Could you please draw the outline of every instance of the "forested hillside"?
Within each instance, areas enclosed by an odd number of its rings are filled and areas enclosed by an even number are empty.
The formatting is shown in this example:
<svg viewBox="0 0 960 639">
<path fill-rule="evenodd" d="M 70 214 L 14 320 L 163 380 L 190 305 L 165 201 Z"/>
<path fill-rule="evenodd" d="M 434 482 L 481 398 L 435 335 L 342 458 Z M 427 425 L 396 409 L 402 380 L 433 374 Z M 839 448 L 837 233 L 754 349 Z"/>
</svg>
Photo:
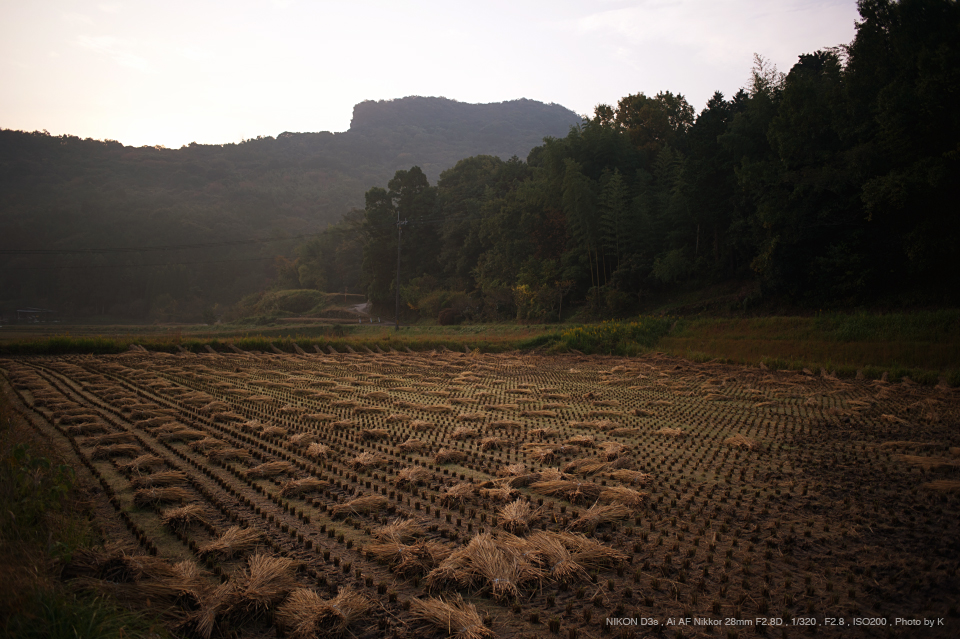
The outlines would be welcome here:
<svg viewBox="0 0 960 639">
<path fill-rule="evenodd" d="M 397 253 L 395 219 L 404 219 L 399 290 L 409 315 L 432 318 L 556 320 L 571 304 L 596 317 L 634 312 L 652 297 L 726 281 L 745 284 L 727 300 L 729 308 L 748 308 L 772 299 L 812 309 L 869 305 L 910 306 L 956 304 L 960 299 L 956 252 L 960 242 L 960 108 L 960 4 L 947 0 L 862 0 L 856 38 L 849 46 L 804 54 L 785 75 L 757 56 L 750 84 L 731 97 L 716 94 L 698 115 L 680 94 L 627 95 L 615 106 L 599 105 L 593 117 L 561 138 L 549 139 L 523 162 L 476 155 L 443 172 L 435 186 L 418 167 L 396 173 L 394 179 L 367 192 L 364 214 L 301 247 L 299 260 L 287 269 L 286 286 L 295 286 L 297 273 L 309 273 L 317 286 L 340 287 L 337 252 L 362 249 L 362 283 L 373 302 L 392 309 Z"/>
<path fill-rule="evenodd" d="M 64 315 L 107 315 L 137 319 L 199 319 L 202 311 L 227 306 L 247 294 L 268 287 L 276 278 L 275 260 L 282 266 L 305 234 L 317 233 L 363 203 L 363 193 L 370 185 L 385 182 L 399 168 L 420 165 L 432 179 L 464 157 L 480 153 L 503 157 L 524 156 L 546 136 L 563 136 L 581 118 L 562 106 L 526 100 L 481 105 L 465 104 L 442 98 L 407 97 L 399 100 L 358 103 L 349 132 L 288 133 L 226 145 L 191 145 L 178 149 L 126 147 L 117 142 L 5 130 L 0 135 L 0 309 L 26 305 L 52 308 Z M 179 247 L 175 250 L 87 252 L 104 248 Z"/>
</svg>

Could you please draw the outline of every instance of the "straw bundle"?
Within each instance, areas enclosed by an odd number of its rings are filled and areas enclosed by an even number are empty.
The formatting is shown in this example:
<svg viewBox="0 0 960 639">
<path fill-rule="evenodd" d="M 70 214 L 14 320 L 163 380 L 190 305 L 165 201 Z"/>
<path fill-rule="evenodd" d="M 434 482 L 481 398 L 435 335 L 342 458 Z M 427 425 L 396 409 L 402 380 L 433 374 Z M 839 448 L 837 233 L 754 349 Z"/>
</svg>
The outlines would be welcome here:
<svg viewBox="0 0 960 639">
<path fill-rule="evenodd" d="M 289 434 L 289 430 L 283 427 L 274 425 L 265 425 L 260 432 L 261 435 L 265 437 L 284 437 Z"/>
<path fill-rule="evenodd" d="M 610 468 L 610 463 L 595 457 L 591 457 L 574 460 L 565 465 L 562 470 L 563 472 L 578 475 L 591 475 L 611 469 Z"/>
<path fill-rule="evenodd" d="M 465 405 L 471 405 L 478 404 L 479 400 L 472 398 L 460 397 L 462 398 L 455 398 L 450 400 L 450 404 Z"/>
<path fill-rule="evenodd" d="M 479 422 L 485 419 L 484 413 L 474 412 L 461 413 L 457 418 L 459 421 L 466 422 Z"/>
<path fill-rule="evenodd" d="M 291 445 L 296 448 L 305 448 L 317 441 L 316 435 L 312 433 L 301 433 L 290 436 L 289 441 Z"/>
<path fill-rule="evenodd" d="M 437 464 L 446 464 L 459 462 L 466 459 L 466 455 L 461 451 L 455 449 L 441 448 L 434 456 L 434 462 Z"/>
<path fill-rule="evenodd" d="M 402 486 L 411 483 L 416 483 L 425 481 L 431 477 L 432 473 L 425 468 L 418 466 L 413 466 L 402 469 L 394 480 L 395 485 Z"/>
<path fill-rule="evenodd" d="M 489 426 L 489 428 L 494 429 L 499 429 L 506 430 L 519 428 L 523 425 L 519 422 L 514 420 L 499 420 L 492 422 Z"/>
<path fill-rule="evenodd" d="M 135 488 L 144 488 L 166 486 L 181 484 L 187 481 L 186 474 L 180 471 L 161 471 L 146 475 L 134 478 L 131 482 L 131 486 Z"/>
<path fill-rule="evenodd" d="M 164 459 L 152 454 L 144 454 L 137 457 L 131 461 L 120 465 L 119 467 L 122 471 L 131 472 L 149 471 L 153 468 L 164 464 Z"/>
<path fill-rule="evenodd" d="M 648 497 L 647 493 L 640 492 L 621 486 L 604 488 L 599 497 L 600 501 L 619 503 L 634 509 L 641 507 Z"/>
<path fill-rule="evenodd" d="M 528 417 L 533 417 L 556 418 L 557 416 L 556 410 L 525 410 L 520 413 L 521 416 Z"/>
<path fill-rule="evenodd" d="M 357 470 L 382 466 L 385 462 L 385 460 L 375 454 L 368 452 L 364 452 L 353 458 L 350 463 L 351 467 Z"/>
<path fill-rule="evenodd" d="M 148 556 L 132 554 L 129 548 L 121 546 L 109 546 L 103 551 L 86 548 L 80 548 L 74 551 L 70 561 L 63 568 L 62 578 L 87 577 L 125 584 L 135 582 L 154 575 L 161 575 L 170 573 L 169 565 L 163 560 Z"/>
<path fill-rule="evenodd" d="M 221 461 L 234 460 L 247 461 L 252 459 L 252 455 L 246 449 L 234 448 L 228 448 L 212 449 L 207 455 L 211 461 Z"/>
<path fill-rule="evenodd" d="M 291 639 L 315 639 L 319 637 L 341 636 L 348 631 L 350 627 L 365 617 L 373 607 L 372 602 L 364 595 L 346 587 L 341 587 L 337 596 L 330 600 L 323 599 L 313 590 L 300 588 L 293 591 L 282 605 L 277 609 L 276 620 L 279 626 L 284 629 Z"/>
<path fill-rule="evenodd" d="M 286 558 L 262 555 L 254 555 L 248 559 L 248 567 L 236 578 L 216 588 L 202 603 L 201 608 L 193 617 L 198 634 L 208 639 L 216 626 L 218 618 L 222 620 L 233 620 L 236 625 L 244 625 L 256 619 L 285 598 L 297 585 L 294 573 L 297 562 Z"/>
<path fill-rule="evenodd" d="M 510 440 L 504 438 L 494 437 L 486 437 L 481 440 L 481 450 L 498 450 L 510 444 Z"/>
<path fill-rule="evenodd" d="M 168 605 L 180 608 L 196 609 L 209 589 L 207 582 L 194 561 L 185 560 L 171 566 L 167 566 L 145 579 L 131 585 L 101 582 L 96 586 L 101 592 L 105 591 L 127 605 L 139 605 L 145 602 L 164 602 Z"/>
<path fill-rule="evenodd" d="M 925 489 L 948 492 L 955 492 L 960 491 L 960 480 L 948 479 L 940 479 L 922 484 L 921 487 Z"/>
<path fill-rule="evenodd" d="M 336 505 L 332 507 L 331 512 L 333 516 L 345 515 L 349 513 L 358 514 L 364 514 L 378 511 L 386 507 L 389 502 L 387 498 L 380 495 L 370 495 L 357 498 L 345 503 Z"/>
<path fill-rule="evenodd" d="M 403 520 L 398 518 L 390 523 L 373 530 L 371 534 L 375 539 L 382 541 L 386 541 L 390 540 L 402 543 L 408 543 L 418 536 L 422 536 L 425 532 L 418 520 L 410 519 Z"/>
<path fill-rule="evenodd" d="M 529 536 L 524 542 L 523 551 L 528 554 L 534 554 L 547 575 L 558 582 L 564 583 L 577 580 L 588 580 L 589 576 L 586 569 L 576 561 L 574 555 L 564 542 L 563 534 L 545 531 L 537 531 Z"/>
<path fill-rule="evenodd" d="M 893 457 L 895 460 L 906 463 L 920 466 L 926 470 L 937 469 L 943 467 L 952 467 L 960 465 L 957 460 L 946 457 L 900 454 Z"/>
<path fill-rule="evenodd" d="M 614 461 L 618 458 L 630 448 L 623 444 L 616 442 L 605 442 L 602 446 L 604 458 L 608 461 Z"/>
<path fill-rule="evenodd" d="M 206 522 L 206 512 L 203 507 L 198 504 L 189 504 L 185 506 L 169 508 L 163 511 L 161 515 L 161 523 L 177 530 L 184 530 L 195 523 L 202 523 Z"/>
<path fill-rule="evenodd" d="M 595 437 L 587 435 L 579 435 L 567 439 L 564 443 L 568 445 L 580 446 L 585 447 L 593 447 L 595 444 Z"/>
<path fill-rule="evenodd" d="M 221 401 L 213 401 L 200 408 L 199 411 L 205 414 L 209 414 L 215 412 L 220 412 L 227 411 L 231 408 L 229 404 Z"/>
<path fill-rule="evenodd" d="M 417 452 L 421 451 L 428 446 L 427 443 L 416 439 L 410 438 L 396 447 L 399 452 Z"/>
<path fill-rule="evenodd" d="M 321 480 L 313 477 L 308 477 L 302 479 L 289 481 L 283 484 L 280 491 L 280 496 L 296 496 L 318 491 L 330 485 L 328 481 Z"/>
<path fill-rule="evenodd" d="M 198 551 L 201 556 L 210 555 L 215 555 L 222 558 L 229 558 L 255 550 L 264 540 L 263 536 L 258 530 L 249 528 L 242 528 L 234 526 L 225 531 L 216 539 L 200 547 Z"/>
<path fill-rule="evenodd" d="M 475 486 L 471 483 L 465 482 L 461 482 L 449 487 L 440 497 L 441 503 L 448 507 L 452 504 L 456 503 L 463 504 L 473 495 Z"/>
<path fill-rule="evenodd" d="M 95 433 L 107 431 L 107 425 L 98 421 L 91 421 L 89 422 L 84 422 L 68 426 L 63 429 L 66 434 L 72 436 L 89 435 Z"/>
<path fill-rule="evenodd" d="M 88 414 L 65 415 L 57 419 L 56 422 L 61 425 L 66 425 L 83 423 L 88 422 L 98 422 L 100 418 L 100 415 L 86 413 Z"/>
<path fill-rule="evenodd" d="M 570 525 L 570 530 L 585 530 L 592 529 L 603 524 L 623 519 L 631 516 L 633 511 L 630 507 L 618 503 L 602 505 L 595 504 L 585 511 L 574 521 Z"/>
<path fill-rule="evenodd" d="M 84 442 L 84 445 L 104 446 L 105 445 L 123 443 L 133 443 L 137 441 L 133 433 L 127 432 L 121 432 L 117 433 L 112 433 L 91 437 Z"/>
<path fill-rule="evenodd" d="M 528 435 L 535 438 L 541 439 L 558 434 L 558 430 L 551 428 L 539 428 L 528 431 Z"/>
<path fill-rule="evenodd" d="M 594 400 L 590 402 L 593 406 L 604 407 L 619 406 L 620 402 L 617 400 Z"/>
<path fill-rule="evenodd" d="M 162 503 L 177 502 L 181 503 L 193 497 L 193 494 L 188 490 L 178 487 L 157 487 L 137 490 L 134 496 L 134 503 L 138 506 L 156 505 Z"/>
<path fill-rule="evenodd" d="M 540 471 L 541 481 L 550 481 L 569 480 L 573 478 L 571 476 L 561 472 L 558 468 L 548 468 Z"/>
<path fill-rule="evenodd" d="M 142 452 L 138 446 L 130 444 L 114 444 L 105 446 L 96 446 L 93 451 L 91 458 L 95 460 L 117 457 L 135 456 Z"/>
<path fill-rule="evenodd" d="M 157 436 L 159 440 L 169 442 L 180 442 L 196 440 L 200 440 L 207 437 L 207 433 L 198 430 L 182 428 L 182 429 L 160 434 Z"/>
<path fill-rule="evenodd" d="M 378 560 L 388 562 L 399 575 L 422 575 L 431 571 L 450 555 L 451 550 L 439 542 L 424 540 L 408 545 L 391 538 L 390 540 L 367 545 L 367 553 L 372 555 Z"/>
<path fill-rule="evenodd" d="M 540 509 L 535 509 L 526 501 L 522 499 L 517 499 L 500 509 L 498 513 L 498 524 L 506 531 L 516 535 L 523 534 L 529 530 L 539 517 L 540 513 Z"/>
<path fill-rule="evenodd" d="M 539 481 L 531 485 L 531 490 L 549 496 L 560 496 L 572 503 L 592 502 L 598 498 L 602 488 L 599 485 L 587 482 L 582 482 L 563 480 L 548 481 Z"/>
<path fill-rule="evenodd" d="M 283 406 L 278 411 L 283 414 L 299 414 L 305 412 L 305 410 L 303 407 L 295 405 L 288 404 Z"/>
<path fill-rule="evenodd" d="M 626 484 L 637 485 L 643 485 L 652 479 L 652 475 L 638 471 L 630 470 L 616 470 L 612 475 L 614 479 Z"/>
<path fill-rule="evenodd" d="M 226 444 L 222 441 L 212 437 L 205 437 L 205 438 L 191 442 L 190 447 L 194 450 L 204 453 L 206 453 L 213 449 L 224 447 Z"/>
<path fill-rule="evenodd" d="M 410 421 L 413 419 L 408 415 L 395 413 L 388 416 L 385 421 L 388 423 L 402 422 L 406 421 Z"/>
<path fill-rule="evenodd" d="M 580 534 L 566 532 L 552 533 L 557 535 L 570 550 L 574 559 L 588 570 L 598 570 L 604 567 L 613 566 L 628 559 L 626 554 L 611 547 L 588 538 Z"/>
<path fill-rule="evenodd" d="M 152 417 L 148 419 L 142 419 L 138 422 L 134 422 L 133 427 L 136 428 L 144 428 L 149 430 L 173 421 L 173 418 L 167 415 L 161 415 L 158 417 Z"/>
<path fill-rule="evenodd" d="M 263 424 L 256 420 L 252 420 L 244 423 L 240 425 L 240 429 L 244 432 L 253 433 L 261 431 L 263 427 Z"/>
<path fill-rule="evenodd" d="M 413 430 L 418 431 L 423 431 L 435 428 L 435 424 L 431 422 L 422 420 L 415 420 L 411 422 L 410 426 Z"/>
<path fill-rule="evenodd" d="M 502 468 L 498 471 L 497 475 L 501 477 L 514 477 L 526 474 L 526 466 L 521 463 L 514 463 L 516 464 L 511 464 Z"/>
<path fill-rule="evenodd" d="M 723 440 L 723 444 L 751 450 L 757 445 L 755 441 L 738 433 L 739 434 L 734 435 Z"/>
<path fill-rule="evenodd" d="M 685 436 L 685 432 L 681 429 L 677 428 L 664 427 L 654 432 L 654 434 L 663 435 L 673 437 L 681 438 Z"/>
<path fill-rule="evenodd" d="M 519 409 L 519 405 L 514 403 L 508 403 L 504 404 L 492 404 L 485 407 L 486 411 L 514 411 Z"/>
<path fill-rule="evenodd" d="M 306 456 L 315 459 L 319 459 L 326 458 L 329 453 L 329 449 L 328 445 L 317 443 L 310 444 L 305 453 Z"/>
<path fill-rule="evenodd" d="M 604 431 L 608 431 L 620 428 L 623 426 L 620 423 L 612 420 L 606 419 L 602 419 L 593 422 L 593 427 L 599 430 Z"/>
<path fill-rule="evenodd" d="M 640 417 L 648 417 L 656 415 L 651 411 L 640 408 L 635 408 L 632 412 L 633 415 Z"/>
<path fill-rule="evenodd" d="M 514 498 L 517 493 L 510 485 L 502 485 L 494 488 L 485 488 L 480 490 L 481 496 L 492 501 L 507 502 Z"/>
<path fill-rule="evenodd" d="M 542 479 L 541 473 L 526 473 L 524 474 L 508 478 L 506 482 L 507 485 L 512 488 L 520 488 L 528 486 Z"/>
<path fill-rule="evenodd" d="M 518 550 L 523 542 L 512 536 L 494 539 L 489 533 L 481 533 L 472 538 L 467 546 L 455 551 L 427 576 L 428 586 L 432 588 L 451 583 L 461 587 L 489 590 L 497 600 L 513 599 L 520 595 L 520 588 L 531 582 L 539 582 L 544 576 L 543 572 Z"/>
<path fill-rule="evenodd" d="M 370 428 L 360 430 L 360 437 L 364 440 L 380 440 L 388 438 L 390 433 L 385 429 L 368 429 Z"/>
<path fill-rule="evenodd" d="M 463 440 L 478 437 L 480 433 L 478 429 L 473 428 L 457 427 L 451 435 L 451 438 L 457 440 Z"/>
<path fill-rule="evenodd" d="M 491 639 L 497 636 L 493 631 L 483 625 L 482 619 L 475 606 L 464 602 L 461 595 L 456 594 L 446 599 L 431 597 L 423 600 L 416 598 L 411 600 L 410 612 L 413 617 L 447 634 L 452 639 Z"/>
<path fill-rule="evenodd" d="M 284 461 L 267 462 L 245 470 L 243 474 L 249 478 L 266 478 L 288 473 L 294 472 L 294 467 L 290 462 Z"/>
</svg>

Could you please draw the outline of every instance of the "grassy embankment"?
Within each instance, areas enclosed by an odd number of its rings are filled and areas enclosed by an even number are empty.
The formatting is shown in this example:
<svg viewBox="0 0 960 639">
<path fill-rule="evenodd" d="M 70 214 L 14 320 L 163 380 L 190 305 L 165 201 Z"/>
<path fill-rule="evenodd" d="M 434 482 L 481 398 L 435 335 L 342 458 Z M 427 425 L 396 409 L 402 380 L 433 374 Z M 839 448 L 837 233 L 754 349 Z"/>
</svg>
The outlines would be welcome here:
<svg viewBox="0 0 960 639">
<path fill-rule="evenodd" d="M 99 546 L 102 541 L 94 526 L 87 496 L 77 482 L 73 470 L 47 440 L 31 429 L 23 418 L 11 409 L 7 398 L 0 392 L 0 637 L 23 639 L 117 639 L 124 637 L 166 638 L 167 633 L 157 621 L 128 610 L 110 599 L 82 591 L 57 579 L 58 568 L 81 548 Z"/>
<path fill-rule="evenodd" d="M 277 327 L 179 327 L 173 330 L 154 327 L 72 327 L 62 335 L 44 335 L 39 327 L 7 327 L 6 341 L 0 341 L 0 355 L 91 353 L 119 353 L 136 343 L 150 350 L 175 352 L 178 346 L 194 352 L 204 352 L 206 344 L 218 351 L 228 351 L 230 343 L 243 350 L 271 351 L 271 346 L 293 353 L 295 343 L 304 349 L 335 347 L 426 350 L 444 347 L 452 350 L 475 349 L 488 352 L 537 349 L 548 354 L 574 350 L 589 354 L 633 355 L 654 350 L 697 360 L 719 359 L 730 363 L 763 364 L 775 369 L 825 369 L 850 378 L 861 370 L 867 378 L 880 378 L 885 371 L 892 380 L 907 376 L 921 383 L 934 384 L 943 377 L 953 386 L 960 385 L 960 310 L 943 310 L 890 314 L 836 314 L 801 317 L 716 318 L 704 317 L 675 318 L 659 316 L 589 325 L 531 325 L 409 326 L 397 332 L 387 325 L 347 324 L 337 326 L 297 325 Z"/>
<path fill-rule="evenodd" d="M 657 350 L 697 360 L 717 358 L 732 362 L 751 364 L 762 362 L 771 368 L 783 369 L 822 368 L 850 378 L 861 369 L 867 378 L 878 378 L 886 371 L 892 380 L 907 376 L 919 382 L 933 384 L 943 377 L 953 386 L 960 385 L 960 310 L 943 310 L 879 315 L 871 314 L 831 314 L 812 317 L 765 317 L 732 319 L 710 318 L 693 318 L 681 320 L 670 334 L 659 341 Z"/>
</svg>

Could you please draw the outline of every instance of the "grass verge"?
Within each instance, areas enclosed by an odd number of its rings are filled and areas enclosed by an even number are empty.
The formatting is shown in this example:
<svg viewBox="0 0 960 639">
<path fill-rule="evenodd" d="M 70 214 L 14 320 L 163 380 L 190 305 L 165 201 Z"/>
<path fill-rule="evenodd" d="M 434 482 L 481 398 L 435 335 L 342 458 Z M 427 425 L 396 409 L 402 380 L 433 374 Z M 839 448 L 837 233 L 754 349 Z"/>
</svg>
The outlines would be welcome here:
<svg viewBox="0 0 960 639">
<path fill-rule="evenodd" d="M 636 319 L 583 325 L 516 325 L 406 326 L 397 331 L 386 325 L 355 324 L 290 326 L 253 333 L 227 328 L 198 327 L 150 332 L 138 326 L 136 332 L 122 333 L 123 327 L 116 327 L 114 336 L 81 334 L 71 335 L 18 334 L 18 338 L 0 342 L 0 355 L 59 355 L 75 353 L 107 354 L 124 352 L 134 343 L 153 351 L 176 352 L 178 347 L 201 354 L 208 346 L 219 352 L 229 352 L 231 344 L 243 350 L 271 352 L 273 347 L 285 352 L 295 352 L 295 344 L 307 352 L 330 347 L 342 352 L 349 348 L 432 350 L 444 348 L 461 351 L 467 348 L 484 352 L 528 351 L 534 349 L 549 353 L 575 351 L 587 354 L 633 356 L 653 349 L 695 360 L 719 359 L 732 363 L 765 365 L 781 369 L 823 368 L 843 376 L 855 376 L 859 370 L 868 378 L 880 378 L 885 371 L 894 380 L 906 376 L 921 383 L 934 384 L 944 378 L 951 386 L 960 386 L 960 309 L 888 314 L 820 314 L 810 317 L 777 316 L 746 318 L 644 316 Z"/>
<path fill-rule="evenodd" d="M 57 568 L 81 547 L 99 545 L 100 540 L 91 523 L 83 491 L 77 484 L 72 469 L 44 439 L 32 432 L 12 409 L 6 396 L 0 392 L 0 637 L 14 639 L 119 639 L 123 637 L 167 637 L 167 633 L 157 621 L 121 606 L 107 598 L 78 591 L 57 579 Z"/>
<path fill-rule="evenodd" d="M 827 314 L 810 317 L 710 318 L 689 318 L 679 321 L 674 331 L 659 340 L 657 350 L 699 361 L 714 359 L 743 364 L 763 363 L 772 368 L 798 370 L 804 368 L 815 370 L 821 368 L 851 378 L 861 370 L 866 378 L 880 378 L 885 371 L 893 380 L 906 376 L 920 383 L 935 384 L 943 378 L 952 386 L 960 385 L 960 311 L 954 310 L 931 311 L 882 315 L 870 314 Z"/>
</svg>

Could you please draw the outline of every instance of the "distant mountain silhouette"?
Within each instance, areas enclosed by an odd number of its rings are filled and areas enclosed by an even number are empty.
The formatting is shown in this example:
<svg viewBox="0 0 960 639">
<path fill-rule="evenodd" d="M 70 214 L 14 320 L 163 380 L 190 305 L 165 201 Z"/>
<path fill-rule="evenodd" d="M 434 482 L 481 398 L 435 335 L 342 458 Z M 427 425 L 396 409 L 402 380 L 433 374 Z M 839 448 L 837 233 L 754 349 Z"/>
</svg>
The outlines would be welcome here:
<svg viewBox="0 0 960 639">
<path fill-rule="evenodd" d="M 397 170 L 420 166 L 432 182 L 460 159 L 481 154 L 523 158 L 546 137 L 562 137 L 582 119 L 562 106 L 523 99 L 493 104 L 467 104 L 444 98 L 408 97 L 395 100 L 363 102 L 355 106 L 351 128 L 347 132 L 285 133 L 221 145 L 190 144 L 178 149 L 124 146 L 117 142 L 0 129 L 0 248 L 72 249 L 109 246 L 175 245 L 268 236 L 279 238 L 314 232 L 340 220 L 350 209 L 363 206 L 363 195 L 371 186 L 384 186 Z M 0 260 L 0 307 L 16 301 L 82 313 L 97 308 L 107 313 L 126 284 L 115 281 L 105 298 L 93 281 L 73 282 L 70 268 L 84 266 L 91 258 L 3 256 Z M 257 263 L 238 265 L 219 275 L 195 273 L 178 285 L 216 287 L 217 299 L 229 300 L 261 287 L 273 271 Z M 130 297 L 151 299 L 174 283 L 146 291 L 139 277 L 129 278 Z M 213 257 L 245 258 L 258 249 L 219 249 Z M 291 249 L 275 245 L 259 249 L 254 258 Z M 186 261 L 212 257 L 180 252 L 177 257 Z M 135 306 L 115 312 L 135 315 L 147 312 Z"/>
</svg>

